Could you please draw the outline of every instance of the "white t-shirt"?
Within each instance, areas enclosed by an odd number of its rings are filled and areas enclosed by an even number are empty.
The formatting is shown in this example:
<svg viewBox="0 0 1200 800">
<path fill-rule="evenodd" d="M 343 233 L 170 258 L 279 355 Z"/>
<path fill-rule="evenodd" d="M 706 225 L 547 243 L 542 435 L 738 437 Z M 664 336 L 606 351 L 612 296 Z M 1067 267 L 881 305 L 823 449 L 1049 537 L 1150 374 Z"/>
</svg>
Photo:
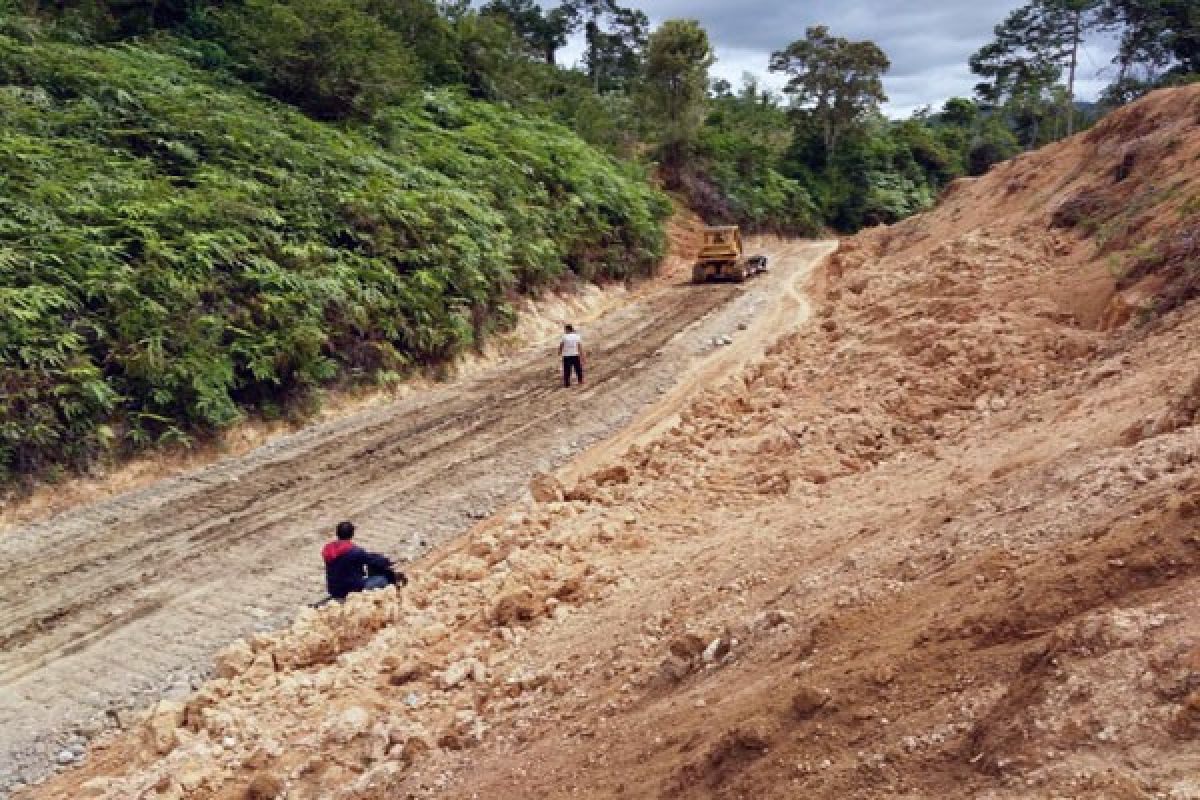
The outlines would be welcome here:
<svg viewBox="0 0 1200 800">
<path fill-rule="evenodd" d="M 581 342 L 581 338 L 579 334 L 574 332 L 564 334 L 561 341 L 562 357 L 575 357 L 580 355 Z"/>
</svg>

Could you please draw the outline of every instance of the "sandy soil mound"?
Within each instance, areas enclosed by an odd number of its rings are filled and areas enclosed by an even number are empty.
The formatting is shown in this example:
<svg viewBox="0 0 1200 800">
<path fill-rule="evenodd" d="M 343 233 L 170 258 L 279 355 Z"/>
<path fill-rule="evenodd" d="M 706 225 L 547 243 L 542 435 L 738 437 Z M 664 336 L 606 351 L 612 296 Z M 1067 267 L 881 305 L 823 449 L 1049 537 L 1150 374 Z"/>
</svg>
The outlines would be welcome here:
<svg viewBox="0 0 1200 800">
<path fill-rule="evenodd" d="M 623 797 L 1200 798 L 1200 347 L 1200 304 L 1190 301 L 1197 262 L 1172 244 L 1195 232 L 1200 183 L 1200 88 L 1157 93 L 1087 133 L 954 187 L 936 212 L 849 240 L 809 290 L 819 309 L 811 324 L 782 336 L 762 359 L 680 409 L 677 423 L 575 481 L 540 476 L 526 501 L 421 563 L 408 590 L 356 597 L 341 607 L 305 613 L 289 631 L 238 643 L 217 660 L 217 677 L 186 702 L 168 704 L 93 750 L 86 765 L 33 792 L 31 796 L 135 798 Z"/>
</svg>

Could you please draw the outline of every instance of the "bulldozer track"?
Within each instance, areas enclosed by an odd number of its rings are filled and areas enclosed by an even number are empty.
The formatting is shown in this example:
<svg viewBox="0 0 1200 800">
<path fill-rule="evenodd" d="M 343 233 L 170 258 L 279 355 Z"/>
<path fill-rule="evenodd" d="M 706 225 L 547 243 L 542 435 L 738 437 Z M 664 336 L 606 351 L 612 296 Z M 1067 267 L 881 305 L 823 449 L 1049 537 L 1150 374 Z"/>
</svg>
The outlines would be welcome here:
<svg viewBox="0 0 1200 800">
<path fill-rule="evenodd" d="M 728 311 L 733 299 L 773 290 L 763 281 L 750 286 L 668 286 L 648 291 L 588 327 L 589 383 L 570 391 L 559 388 L 558 361 L 543 348 L 522 354 L 474 378 L 300 431 L 239 457 L 13 531 L 0 538 L 0 554 L 11 567 L 0 576 L 0 755 L 0 770 L 17 748 L 119 706 L 149 703 L 205 667 L 216 650 L 238 636 L 280 624 L 323 592 L 322 573 L 315 551 L 338 519 L 354 518 L 365 546 L 404 558 L 416 558 L 429 546 L 464 531 L 475 517 L 517 496 L 533 472 L 560 464 L 583 446 L 617 429 L 676 378 L 691 346 L 678 335 Z M 803 250 L 808 262 L 820 254 Z"/>
</svg>

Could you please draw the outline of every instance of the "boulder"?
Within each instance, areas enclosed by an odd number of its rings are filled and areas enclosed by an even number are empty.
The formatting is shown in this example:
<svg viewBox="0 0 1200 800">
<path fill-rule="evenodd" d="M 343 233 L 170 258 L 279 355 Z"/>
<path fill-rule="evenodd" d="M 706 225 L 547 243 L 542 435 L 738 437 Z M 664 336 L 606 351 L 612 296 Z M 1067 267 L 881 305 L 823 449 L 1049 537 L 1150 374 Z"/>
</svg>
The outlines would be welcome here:
<svg viewBox="0 0 1200 800">
<path fill-rule="evenodd" d="M 231 679 L 243 673 L 254 662 L 255 654 L 249 643 L 244 640 L 239 640 L 217 654 L 214 663 L 214 674 L 220 678 Z"/>
<path fill-rule="evenodd" d="M 732 645 L 732 640 L 728 637 L 718 637 L 711 641 L 701 654 L 702 660 L 706 663 L 712 663 L 725 657 L 731 651 Z"/>
<path fill-rule="evenodd" d="M 564 492 L 564 499 L 571 502 L 591 503 L 601 501 L 605 496 L 598 486 L 593 482 L 589 480 L 583 480 Z"/>
<path fill-rule="evenodd" d="M 475 582 L 485 578 L 489 570 L 488 563 L 479 558 L 468 555 L 457 554 L 449 557 L 436 566 L 435 573 L 438 577 L 447 580 Z"/>
<path fill-rule="evenodd" d="M 692 633 L 685 633 L 672 640 L 669 645 L 669 650 L 676 658 L 688 661 L 695 658 L 705 651 L 707 642 L 701 637 Z"/>
<path fill-rule="evenodd" d="M 428 673 L 428 665 L 413 659 L 405 659 L 392 656 L 387 656 L 384 661 L 383 668 L 388 674 L 388 683 L 393 686 L 401 686 L 420 679 Z"/>
<path fill-rule="evenodd" d="M 388 732 L 388 759 L 399 761 L 410 766 L 420 755 L 433 749 L 436 745 L 433 737 L 423 725 L 413 722 L 405 722 L 390 728 Z"/>
<path fill-rule="evenodd" d="M 360 706 L 352 706 L 345 709 L 331 720 L 325 732 L 326 739 L 343 745 L 368 732 L 372 723 L 372 714 L 367 708 Z"/>
<path fill-rule="evenodd" d="M 210 762 L 193 757 L 186 760 L 173 771 L 180 787 L 186 795 L 197 792 L 210 783 L 217 769 L 215 765 Z"/>
<path fill-rule="evenodd" d="M 263 685 L 274 676 L 278 668 L 274 655 L 268 650 L 255 655 L 242 674 L 247 682 Z"/>
<path fill-rule="evenodd" d="M 591 479 L 597 486 L 606 486 L 624 484 L 628 483 L 631 479 L 631 475 L 629 470 L 626 466 L 618 464 L 599 470 L 591 475 Z"/>
<path fill-rule="evenodd" d="M 111 790 L 114 783 L 114 779 L 103 777 L 97 777 L 85 781 L 79 788 L 77 796 L 83 798 L 100 798 L 106 796 Z"/>
<path fill-rule="evenodd" d="M 478 683 L 486 682 L 487 674 L 486 667 L 476 658 L 467 658 L 450 665 L 443 670 L 438 677 L 438 686 L 444 690 L 448 690 L 457 687 L 468 679 Z"/>
<path fill-rule="evenodd" d="M 184 720 L 184 705 L 174 701 L 161 701 L 152 711 L 146 720 L 142 733 L 143 742 L 157 755 L 165 755 L 173 750 L 178 743 L 178 731 Z"/>
<path fill-rule="evenodd" d="M 564 497 L 563 485 L 554 476 L 544 473 L 535 473 L 529 485 L 530 491 L 535 501 L 540 503 L 561 502 Z"/>
<path fill-rule="evenodd" d="M 672 686 L 682 681 L 691 673 L 693 661 L 689 659 L 681 658 L 675 655 L 668 655 L 659 666 L 657 676 L 660 682 L 667 686 Z"/>
</svg>

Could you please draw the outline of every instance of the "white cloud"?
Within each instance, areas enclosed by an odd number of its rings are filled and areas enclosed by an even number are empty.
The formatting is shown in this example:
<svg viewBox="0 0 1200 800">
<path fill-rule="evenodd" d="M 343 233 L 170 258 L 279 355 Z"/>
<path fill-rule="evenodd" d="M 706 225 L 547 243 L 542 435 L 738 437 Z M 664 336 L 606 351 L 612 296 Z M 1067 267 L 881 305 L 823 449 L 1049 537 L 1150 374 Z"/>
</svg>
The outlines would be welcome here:
<svg viewBox="0 0 1200 800">
<path fill-rule="evenodd" d="M 970 96 L 979 78 L 971 74 L 966 62 L 971 54 L 991 38 L 992 30 L 1013 9 L 1023 4 L 1020 0 L 854 0 L 741 0 L 735 3 L 718 0 L 625 0 L 624 4 L 642 8 L 655 24 L 676 17 L 697 19 L 708 31 L 719 59 L 712 72 L 738 86 L 745 71 L 756 74 L 764 85 L 778 88 L 784 84 L 782 76 L 767 73 L 769 54 L 804 36 L 807 26 L 825 24 L 835 35 L 876 41 L 893 64 L 884 81 L 889 100 L 884 109 L 890 116 L 901 117 L 926 104 L 937 108 L 951 96 Z M 1092 100 L 1111 78 L 1111 41 L 1091 42 L 1081 58 L 1078 97 Z M 571 64 L 582 55 L 582 41 L 574 41 L 563 53 L 562 63 Z"/>
</svg>

